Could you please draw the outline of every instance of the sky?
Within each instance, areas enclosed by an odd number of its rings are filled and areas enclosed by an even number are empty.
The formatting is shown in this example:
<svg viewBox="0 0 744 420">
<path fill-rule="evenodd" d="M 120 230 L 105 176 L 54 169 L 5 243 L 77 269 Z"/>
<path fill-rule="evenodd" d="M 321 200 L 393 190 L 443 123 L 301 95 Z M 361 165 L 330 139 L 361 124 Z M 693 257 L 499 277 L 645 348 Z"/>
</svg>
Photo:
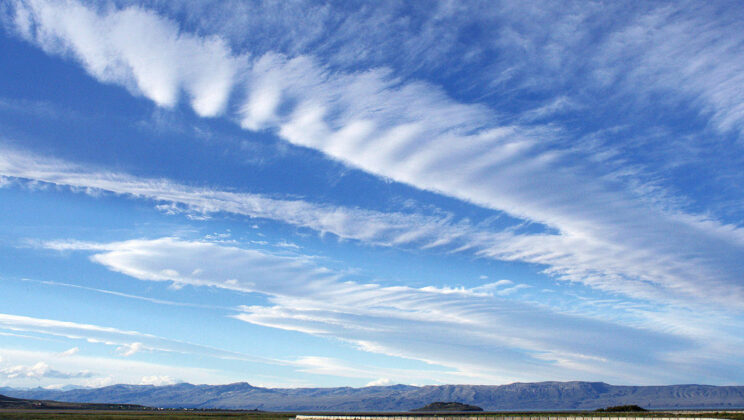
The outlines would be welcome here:
<svg viewBox="0 0 744 420">
<path fill-rule="evenodd" d="M 251 1 L 7 0 L 0 3 L 0 386 L 64 388 L 118 384 L 245 383 L 269 387 L 471 384 L 578 380 L 637 385 L 694 383 L 741 384 L 744 368 L 744 10 L 737 1 L 603 2 L 442 1 L 380 2 Z"/>
</svg>

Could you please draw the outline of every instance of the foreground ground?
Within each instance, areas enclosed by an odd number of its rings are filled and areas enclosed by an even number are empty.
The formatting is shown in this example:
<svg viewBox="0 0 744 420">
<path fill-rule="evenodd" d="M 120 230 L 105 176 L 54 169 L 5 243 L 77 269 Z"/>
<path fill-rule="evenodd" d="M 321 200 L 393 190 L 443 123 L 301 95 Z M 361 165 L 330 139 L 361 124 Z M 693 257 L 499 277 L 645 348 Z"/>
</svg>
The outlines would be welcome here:
<svg viewBox="0 0 744 420">
<path fill-rule="evenodd" d="M 287 420 L 294 417 L 296 413 L 265 413 L 230 411 L 183 411 L 179 410 L 157 411 L 118 411 L 78 410 L 0 410 L 0 419 L 47 420 L 55 419 L 62 420 L 92 420 L 96 419 L 121 420 L 153 420 L 178 419 L 189 420 L 212 419 L 271 420 Z M 557 413 L 536 412 L 528 413 L 505 413 L 479 413 L 473 415 L 482 416 L 488 415 L 509 416 L 529 415 L 542 417 L 549 416 L 572 416 L 623 417 L 628 416 L 637 417 L 641 416 L 654 417 L 711 417 L 738 420 L 744 420 L 744 413 L 736 413 L 716 412 L 688 414 L 673 414 L 665 412 L 628 413 L 565 412 Z M 440 414 L 444 417 L 457 417 L 457 414 Z M 406 414 L 396 413 L 395 416 L 403 416 Z M 465 414 L 466 418 L 474 414 Z"/>
<path fill-rule="evenodd" d="M 0 410 L 0 419 L 30 419 L 49 420 L 53 419 L 66 420 L 91 420 L 98 419 L 121 420 L 151 420 L 180 419 L 189 420 L 212 419 L 259 420 L 287 420 L 294 417 L 294 414 L 271 413 L 257 413 L 233 411 L 182 411 L 178 410 L 168 411 L 109 411 L 87 410 L 82 411 L 70 410 Z"/>
</svg>

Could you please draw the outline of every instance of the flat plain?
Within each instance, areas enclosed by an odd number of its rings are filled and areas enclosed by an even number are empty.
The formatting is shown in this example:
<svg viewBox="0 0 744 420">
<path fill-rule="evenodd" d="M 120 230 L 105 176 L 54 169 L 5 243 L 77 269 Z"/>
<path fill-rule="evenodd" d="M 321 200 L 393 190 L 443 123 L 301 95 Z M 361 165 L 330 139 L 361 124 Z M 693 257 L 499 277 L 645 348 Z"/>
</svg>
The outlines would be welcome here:
<svg viewBox="0 0 744 420">
<path fill-rule="evenodd" d="M 124 411 L 74 410 L 0 410 L 0 419 L 47 420 L 57 419 L 62 420 L 91 420 L 96 419 L 119 420 L 153 420 L 170 419 L 177 420 L 181 419 L 188 420 L 213 419 L 268 420 L 287 420 L 293 418 L 295 414 L 273 413 L 255 413 L 240 411 L 197 411 L 175 410 L 153 411 Z"/>
<path fill-rule="evenodd" d="M 181 420 L 220 419 L 263 420 L 286 420 L 293 419 L 297 413 L 259 412 L 238 411 L 184 410 L 138 411 L 120 410 L 113 411 L 95 410 L 0 410 L 0 419 L 37 420 L 91 420 L 95 419 L 114 420 Z M 688 414 L 655 411 L 642 413 L 615 413 L 579 412 L 533 412 L 489 413 L 485 412 L 474 414 L 441 414 L 433 416 L 455 420 L 459 417 L 466 419 L 473 417 L 500 416 L 568 417 L 567 416 L 624 418 L 625 417 L 674 418 L 684 419 L 691 418 L 710 417 L 723 419 L 744 420 L 744 412 L 720 412 L 712 411 L 703 413 L 697 412 Z M 415 416 L 411 413 L 375 413 L 381 416 L 393 415 L 398 417 Z M 370 412 L 363 415 L 372 415 Z"/>
</svg>

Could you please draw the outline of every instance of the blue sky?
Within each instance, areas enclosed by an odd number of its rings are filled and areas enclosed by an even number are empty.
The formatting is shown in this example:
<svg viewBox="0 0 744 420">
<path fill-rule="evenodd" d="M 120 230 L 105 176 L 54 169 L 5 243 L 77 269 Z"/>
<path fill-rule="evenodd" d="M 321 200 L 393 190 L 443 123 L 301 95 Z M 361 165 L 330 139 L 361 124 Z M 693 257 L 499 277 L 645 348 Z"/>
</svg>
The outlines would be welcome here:
<svg viewBox="0 0 744 420">
<path fill-rule="evenodd" d="M 262 386 L 363 386 L 371 384 L 500 384 L 518 381 L 587 380 L 617 384 L 740 383 L 744 370 L 744 170 L 744 10 L 735 2 L 374 2 L 179 2 L 9 0 L 0 8 L 0 386 L 27 387 L 98 386 L 119 383 L 147 384 L 248 382 Z"/>
</svg>

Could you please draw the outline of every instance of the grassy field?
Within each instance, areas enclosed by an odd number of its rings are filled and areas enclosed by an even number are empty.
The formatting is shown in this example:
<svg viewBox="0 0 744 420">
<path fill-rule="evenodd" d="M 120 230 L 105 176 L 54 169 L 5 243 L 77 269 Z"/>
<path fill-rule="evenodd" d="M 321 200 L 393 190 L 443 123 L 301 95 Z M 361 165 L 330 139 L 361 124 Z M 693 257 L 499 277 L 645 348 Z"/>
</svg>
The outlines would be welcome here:
<svg viewBox="0 0 744 420">
<path fill-rule="evenodd" d="M 158 411 L 108 411 L 86 410 L 0 410 L 0 419 L 37 420 L 93 420 L 97 419 L 112 420 L 206 420 L 212 419 L 257 420 L 288 420 L 294 417 L 296 413 L 265 413 L 230 411 L 182 411 L 178 410 Z M 535 412 L 525 413 L 518 413 L 477 413 L 476 416 L 492 415 L 503 416 L 540 416 L 565 417 L 570 416 L 623 417 L 627 416 L 634 417 L 703 417 L 722 418 L 736 420 L 744 420 L 744 413 L 713 412 L 702 414 L 673 414 L 661 412 L 629 413 L 564 412 L 556 413 Z M 442 417 L 457 417 L 457 414 L 441 414 Z M 396 413 L 399 417 L 402 413 Z"/>
<path fill-rule="evenodd" d="M 172 420 L 230 419 L 237 420 L 287 420 L 293 418 L 295 414 L 269 413 L 258 413 L 230 411 L 130 411 L 62 410 L 0 410 L 0 419 L 30 419 L 49 420 L 53 419 L 62 420 L 92 420 L 96 419 L 119 420 Z"/>
</svg>

